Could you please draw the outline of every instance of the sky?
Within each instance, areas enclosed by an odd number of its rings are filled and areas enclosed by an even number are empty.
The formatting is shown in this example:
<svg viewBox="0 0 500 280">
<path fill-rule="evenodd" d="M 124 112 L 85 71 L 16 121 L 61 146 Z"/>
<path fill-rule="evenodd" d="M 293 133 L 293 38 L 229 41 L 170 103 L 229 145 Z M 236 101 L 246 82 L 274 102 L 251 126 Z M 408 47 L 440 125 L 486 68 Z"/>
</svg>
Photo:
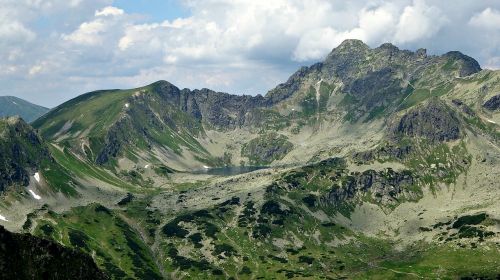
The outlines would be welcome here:
<svg viewBox="0 0 500 280">
<path fill-rule="evenodd" d="M 287 78 L 301 66 L 321 61 L 334 48 L 346 39 L 361 39 L 373 48 L 388 41 L 403 49 L 426 48 L 429 54 L 441 54 L 451 50 L 458 50 L 477 59 L 483 68 L 500 69 L 500 0 L 471 1 L 467 0 L 366 0 L 341 1 L 337 0 L 230 0 L 0 0 L 0 95 L 13 95 L 44 106 L 53 107 L 83 93 L 100 89 L 139 87 L 160 80 L 167 80 L 181 88 L 205 88 L 237 94 L 264 94 Z"/>
</svg>

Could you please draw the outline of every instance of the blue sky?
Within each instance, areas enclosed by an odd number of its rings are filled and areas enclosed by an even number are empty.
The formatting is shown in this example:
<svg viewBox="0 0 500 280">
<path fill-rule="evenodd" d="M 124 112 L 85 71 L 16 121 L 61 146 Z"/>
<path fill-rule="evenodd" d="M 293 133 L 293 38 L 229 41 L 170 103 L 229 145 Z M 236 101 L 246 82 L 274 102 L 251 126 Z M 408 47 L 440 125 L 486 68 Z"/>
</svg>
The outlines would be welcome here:
<svg viewBox="0 0 500 280">
<path fill-rule="evenodd" d="M 140 14 L 145 16 L 145 20 L 149 22 L 160 22 L 166 20 L 173 20 L 180 17 L 184 17 L 189 16 L 190 12 L 180 1 L 168 0 L 115 0 L 112 5 L 122 9 L 128 13 L 135 13 Z"/>
<path fill-rule="evenodd" d="M 463 0 L 277 0 L 62 0 L 0 0 L 0 95 L 13 95 L 41 105 L 52 107 L 81 94 L 97 89 L 138 87 L 160 80 L 167 80 L 181 88 L 205 88 L 237 94 L 264 94 L 287 78 L 301 66 L 321 61 L 328 53 L 345 39 L 360 39 L 373 48 L 389 41 L 402 49 L 414 50 L 425 47 L 429 54 L 441 54 L 451 50 L 458 50 L 477 59 L 483 68 L 500 69 L 500 0 L 471 1 Z"/>
</svg>

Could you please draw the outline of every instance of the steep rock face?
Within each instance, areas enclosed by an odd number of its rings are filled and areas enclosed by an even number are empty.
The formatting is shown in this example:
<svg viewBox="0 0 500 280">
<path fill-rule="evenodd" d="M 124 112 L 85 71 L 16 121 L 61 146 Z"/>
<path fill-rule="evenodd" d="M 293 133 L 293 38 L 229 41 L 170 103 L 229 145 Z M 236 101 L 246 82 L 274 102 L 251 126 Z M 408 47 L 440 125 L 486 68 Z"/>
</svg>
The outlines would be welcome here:
<svg viewBox="0 0 500 280">
<path fill-rule="evenodd" d="M 396 172 L 391 169 L 386 169 L 388 170 L 380 171 L 368 170 L 362 173 L 352 173 L 342 185 L 333 187 L 328 194 L 323 197 L 324 201 L 335 204 L 346 202 L 354 198 L 358 195 L 362 195 L 370 191 L 372 199 L 379 203 L 387 204 L 396 202 L 404 197 L 409 198 L 416 197 L 418 193 L 412 193 L 407 191 L 417 184 L 417 180 L 413 177 L 412 173 L 408 171 Z"/>
<path fill-rule="evenodd" d="M 447 53 L 442 57 L 450 59 L 450 61 L 455 61 L 456 65 L 457 63 L 459 77 L 463 77 L 471 75 L 480 71 L 481 71 L 481 68 L 478 62 L 474 59 L 457 51 L 452 51 Z"/>
<path fill-rule="evenodd" d="M 5 119 L 0 119 L 0 192 L 4 191 L 6 187 L 17 184 L 25 186 L 29 184 L 29 178 L 31 173 L 39 169 L 41 163 L 45 160 L 50 161 L 51 157 L 43 141 L 35 131 L 21 119 L 16 117 L 12 117 Z"/>
<path fill-rule="evenodd" d="M 492 97 L 483 104 L 483 107 L 491 111 L 498 111 L 500 108 L 500 94 L 499 94 Z"/>
<path fill-rule="evenodd" d="M 154 91 L 177 108 L 193 117 L 195 119 L 206 123 L 219 129 L 232 129 L 242 126 L 245 122 L 245 117 L 246 113 L 250 112 L 255 108 L 263 107 L 266 103 L 264 98 L 260 96 L 233 95 L 225 93 L 217 92 L 208 89 L 192 90 L 185 89 L 181 90 L 166 81 L 160 81 L 153 84 Z"/>
<path fill-rule="evenodd" d="M 271 105 L 276 104 L 288 98 L 298 91 L 299 91 L 301 84 L 307 76 L 311 73 L 319 71 L 322 67 L 322 63 L 318 63 L 308 67 L 301 67 L 300 69 L 290 76 L 288 80 L 284 83 L 279 84 L 277 87 L 271 90 L 267 93 L 265 97 L 267 105 Z"/>
<path fill-rule="evenodd" d="M 397 160 L 404 161 L 416 153 L 421 155 L 426 150 L 431 149 L 446 142 L 457 140 L 462 138 L 463 134 L 461 121 L 456 113 L 442 101 L 436 98 L 433 98 L 426 102 L 408 110 L 401 116 L 394 116 L 388 123 L 385 133 L 385 141 L 375 149 L 364 151 L 360 151 L 353 153 L 352 158 L 356 163 L 360 164 L 377 160 Z M 474 112 L 469 107 L 459 100 L 454 100 L 451 102 L 465 114 L 474 116 Z"/>
<path fill-rule="evenodd" d="M 19 234 L 8 232 L 0 225 L 0 278 L 5 279 L 109 279 L 104 273 L 100 271 L 90 256 L 72 249 L 66 248 L 52 241 L 42 239 L 26 234 Z"/>
<path fill-rule="evenodd" d="M 428 103 L 411 110 L 394 123 L 390 129 L 390 137 L 395 140 L 405 136 L 413 138 L 418 137 L 426 139 L 435 142 L 441 142 L 459 139 L 461 135 L 460 122 L 456 115 L 447 106 L 447 105 L 437 99 L 431 99 Z"/>
<path fill-rule="evenodd" d="M 122 147 L 132 141 L 129 128 L 131 127 L 131 123 L 129 117 L 124 117 L 109 129 L 103 147 L 99 152 L 96 158 L 96 163 L 100 164 L 104 164 L 108 162 L 112 159 L 118 156 L 120 152 Z"/>
</svg>

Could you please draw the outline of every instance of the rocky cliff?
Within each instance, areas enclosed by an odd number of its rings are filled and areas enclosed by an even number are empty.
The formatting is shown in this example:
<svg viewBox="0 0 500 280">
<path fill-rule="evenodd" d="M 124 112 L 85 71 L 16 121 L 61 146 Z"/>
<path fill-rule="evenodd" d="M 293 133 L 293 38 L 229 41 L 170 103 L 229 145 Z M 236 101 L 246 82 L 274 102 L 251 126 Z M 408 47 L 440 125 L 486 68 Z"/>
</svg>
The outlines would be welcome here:
<svg viewBox="0 0 500 280">
<path fill-rule="evenodd" d="M 22 119 L 15 117 L 11 117 L 4 119 L 0 119 L 0 192 L 4 191 L 6 187 L 14 185 L 27 186 L 30 180 L 29 177 L 33 175 L 40 167 L 43 161 L 52 161 L 49 152 L 44 142 L 36 132 L 27 124 Z"/>
</svg>

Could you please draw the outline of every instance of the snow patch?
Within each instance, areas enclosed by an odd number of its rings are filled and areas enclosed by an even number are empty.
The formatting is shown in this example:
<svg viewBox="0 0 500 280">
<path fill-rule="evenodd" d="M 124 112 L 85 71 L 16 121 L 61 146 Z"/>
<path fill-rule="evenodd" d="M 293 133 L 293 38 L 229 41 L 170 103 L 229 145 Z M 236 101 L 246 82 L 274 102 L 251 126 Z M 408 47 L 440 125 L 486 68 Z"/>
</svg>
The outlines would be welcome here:
<svg viewBox="0 0 500 280">
<path fill-rule="evenodd" d="M 41 199 L 41 196 L 37 195 L 33 190 L 29 190 L 29 191 L 33 197 L 34 199 L 39 200 Z"/>
<path fill-rule="evenodd" d="M 148 169 L 150 165 L 148 164 L 143 167 L 146 169 Z"/>
<path fill-rule="evenodd" d="M 13 104 L 18 105 L 15 101 L 12 101 Z"/>
<path fill-rule="evenodd" d="M 130 104 L 129 106 L 129 103 L 126 103 L 125 106 L 127 108 L 129 108 Z"/>
<path fill-rule="evenodd" d="M 39 183 L 40 181 L 40 176 L 38 172 L 37 171 L 34 175 L 35 180 Z"/>
<path fill-rule="evenodd" d="M 210 169 L 210 167 L 205 165 L 202 167 L 205 169 Z"/>
<path fill-rule="evenodd" d="M 8 221 L 8 219 L 6 219 L 6 217 L 2 215 L 0 215 L 0 220 L 4 221 Z"/>
</svg>

